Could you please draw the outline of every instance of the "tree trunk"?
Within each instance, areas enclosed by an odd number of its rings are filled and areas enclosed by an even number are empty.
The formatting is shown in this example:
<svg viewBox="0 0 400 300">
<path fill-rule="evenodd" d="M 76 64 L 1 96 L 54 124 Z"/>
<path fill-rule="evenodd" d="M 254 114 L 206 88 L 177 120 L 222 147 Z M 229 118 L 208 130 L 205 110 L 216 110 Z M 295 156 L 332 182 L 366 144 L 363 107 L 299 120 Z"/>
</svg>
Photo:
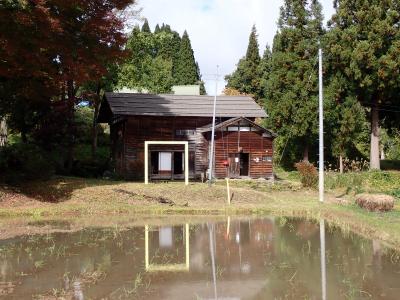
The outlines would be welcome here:
<svg viewBox="0 0 400 300">
<path fill-rule="evenodd" d="M 339 157 L 339 162 L 340 174 L 343 174 L 344 170 L 343 161 L 343 157 L 341 154 Z"/>
<path fill-rule="evenodd" d="M 74 148 L 74 113 L 75 97 L 74 84 L 72 80 L 68 80 L 67 83 L 67 91 L 68 95 L 67 104 L 67 113 L 66 113 L 68 117 L 67 134 L 67 153 L 66 170 L 69 175 L 72 171 L 73 164 Z"/>
<path fill-rule="evenodd" d="M 98 84 L 94 101 L 94 112 L 92 128 L 92 158 L 94 159 L 96 158 L 97 148 L 98 136 L 97 123 L 97 119 L 100 103 L 100 93 L 101 89 L 100 88 L 100 84 Z"/>
<path fill-rule="evenodd" d="M 379 141 L 380 137 L 379 122 L 379 113 L 377 105 L 376 104 L 372 106 L 371 113 L 371 135 L 370 156 L 370 169 L 380 169 L 380 152 Z"/>
<path fill-rule="evenodd" d="M 305 141 L 303 152 L 303 161 L 308 162 L 309 162 L 309 145 L 307 141 Z"/>
<path fill-rule="evenodd" d="M 21 139 L 24 144 L 27 144 L 28 140 L 27 142 L 27 135 L 25 130 L 24 128 L 21 132 Z"/>
<path fill-rule="evenodd" d="M 385 152 L 383 148 L 384 147 L 382 147 L 380 156 L 381 160 L 385 160 L 385 156 L 386 158 L 385 153 Z"/>
<path fill-rule="evenodd" d="M 6 145 L 8 136 L 8 133 L 6 119 L 4 118 L 2 118 L 0 122 L 0 147 L 4 147 Z"/>
</svg>

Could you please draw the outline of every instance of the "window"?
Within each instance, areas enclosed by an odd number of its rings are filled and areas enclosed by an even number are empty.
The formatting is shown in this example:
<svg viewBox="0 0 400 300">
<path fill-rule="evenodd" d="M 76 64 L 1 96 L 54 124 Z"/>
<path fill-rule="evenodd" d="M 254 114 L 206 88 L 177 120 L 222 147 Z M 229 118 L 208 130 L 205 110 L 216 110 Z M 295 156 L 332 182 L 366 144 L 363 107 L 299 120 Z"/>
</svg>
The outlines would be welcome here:
<svg viewBox="0 0 400 300">
<path fill-rule="evenodd" d="M 179 137 L 190 136 L 195 134 L 195 130 L 191 129 L 177 129 L 175 132 L 175 136 Z"/>
<path fill-rule="evenodd" d="M 248 126 L 240 126 L 240 131 L 243 132 L 253 131 L 253 128 Z M 239 127 L 237 126 L 229 126 L 228 128 L 227 126 L 227 131 L 239 131 Z"/>
<path fill-rule="evenodd" d="M 126 150 L 126 158 L 130 160 L 137 160 L 137 150 L 136 148 L 132 148 L 128 147 Z M 122 150 L 121 153 L 122 155 Z"/>
<path fill-rule="evenodd" d="M 263 160 L 262 158 L 263 162 L 272 162 L 272 158 L 273 160 L 272 156 L 263 156 Z"/>
<path fill-rule="evenodd" d="M 159 171 L 171 171 L 172 169 L 172 153 L 170 152 L 159 152 Z"/>
</svg>

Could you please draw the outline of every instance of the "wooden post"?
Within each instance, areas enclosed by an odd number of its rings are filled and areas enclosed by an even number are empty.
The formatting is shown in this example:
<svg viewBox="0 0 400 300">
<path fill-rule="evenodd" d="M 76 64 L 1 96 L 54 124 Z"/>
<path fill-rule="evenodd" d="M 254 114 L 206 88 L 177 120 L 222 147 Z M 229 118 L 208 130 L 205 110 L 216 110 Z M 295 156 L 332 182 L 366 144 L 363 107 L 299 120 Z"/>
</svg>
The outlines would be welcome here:
<svg viewBox="0 0 400 300">
<path fill-rule="evenodd" d="M 147 225 L 145 225 L 145 270 L 147 271 L 149 268 L 149 226 Z"/>
<path fill-rule="evenodd" d="M 145 151 L 144 155 L 145 165 L 144 163 L 145 167 L 144 173 L 145 175 L 145 184 L 148 184 L 148 175 L 149 177 L 148 170 L 148 143 L 149 142 L 145 141 Z"/>
<path fill-rule="evenodd" d="M 229 184 L 229 178 L 226 178 L 227 188 L 227 195 L 228 205 L 232 204 L 231 203 L 230 187 Z"/>
<path fill-rule="evenodd" d="M 189 146 L 187 141 L 185 144 L 185 185 L 188 185 L 189 183 Z"/>
</svg>

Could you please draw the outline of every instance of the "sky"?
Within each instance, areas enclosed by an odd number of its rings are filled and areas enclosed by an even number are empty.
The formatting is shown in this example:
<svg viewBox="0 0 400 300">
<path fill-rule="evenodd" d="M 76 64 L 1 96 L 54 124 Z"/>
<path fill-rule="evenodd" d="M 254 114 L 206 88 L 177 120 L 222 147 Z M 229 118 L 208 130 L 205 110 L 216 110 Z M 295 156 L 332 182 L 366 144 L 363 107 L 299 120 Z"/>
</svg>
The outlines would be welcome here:
<svg viewBox="0 0 400 300">
<path fill-rule="evenodd" d="M 267 44 L 271 45 L 277 29 L 277 21 L 279 17 L 279 9 L 284 0 L 138 0 L 137 7 L 142 9 L 141 18 L 147 18 L 152 29 L 158 24 L 166 23 L 181 34 L 186 30 L 190 37 L 196 60 L 199 64 L 208 95 L 215 95 L 215 80 L 218 66 L 219 79 L 217 93 L 220 94 L 225 85 L 224 76 L 233 72 L 239 59 L 244 56 L 246 51 L 251 27 L 255 24 L 257 28 L 261 55 Z M 320 0 L 324 9 L 325 20 L 329 19 L 333 12 L 333 0 Z"/>
</svg>

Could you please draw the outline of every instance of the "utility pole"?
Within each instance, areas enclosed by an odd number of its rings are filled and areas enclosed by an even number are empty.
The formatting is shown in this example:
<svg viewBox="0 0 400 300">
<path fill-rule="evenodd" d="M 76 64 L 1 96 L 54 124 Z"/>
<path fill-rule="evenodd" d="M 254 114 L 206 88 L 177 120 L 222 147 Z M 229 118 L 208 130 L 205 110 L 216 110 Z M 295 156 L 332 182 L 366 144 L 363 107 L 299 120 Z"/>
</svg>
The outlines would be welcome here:
<svg viewBox="0 0 400 300">
<path fill-rule="evenodd" d="M 213 177 L 213 170 L 214 150 L 214 141 L 215 129 L 216 109 L 217 96 L 218 84 L 218 71 L 219 67 L 217 64 L 217 69 L 215 83 L 215 91 L 213 107 L 213 114 L 212 125 L 211 140 L 211 144 L 209 156 L 209 186 L 211 186 Z"/>
<path fill-rule="evenodd" d="M 324 149 L 323 114 L 323 70 L 322 66 L 323 60 L 323 54 L 322 49 L 319 43 L 319 201 L 322 202 L 324 201 Z"/>
</svg>

